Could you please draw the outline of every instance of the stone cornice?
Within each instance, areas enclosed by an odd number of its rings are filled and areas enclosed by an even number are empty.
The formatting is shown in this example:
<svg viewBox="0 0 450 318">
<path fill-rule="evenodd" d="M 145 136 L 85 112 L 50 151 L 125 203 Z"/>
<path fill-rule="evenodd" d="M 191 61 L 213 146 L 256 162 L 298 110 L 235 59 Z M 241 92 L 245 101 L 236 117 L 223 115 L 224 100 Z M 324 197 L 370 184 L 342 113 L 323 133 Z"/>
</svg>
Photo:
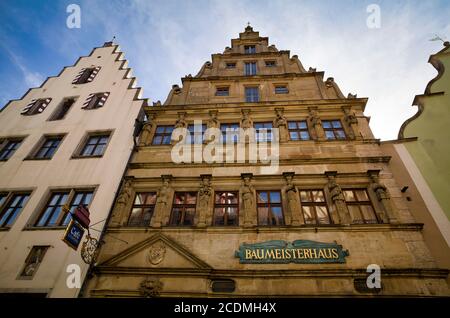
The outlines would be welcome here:
<svg viewBox="0 0 450 318">
<path fill-rule="evenodd" d="M 245 75 L 227 76 L 218 76 L 196 77 L 182 77 L 181 79 L 183 84 L 186 81 L 234 81 L 238 80 L 245 81 L 258 81 L 270 79 L 278 79 L 280 78 L 285 79 L 297 77 L 304 77 L 319 76 L 323 79 L 324 73 L 322 70 L 317 72 L 293 73 L 274 74 L 260 75 L 249 76 Z"/>
</svg>

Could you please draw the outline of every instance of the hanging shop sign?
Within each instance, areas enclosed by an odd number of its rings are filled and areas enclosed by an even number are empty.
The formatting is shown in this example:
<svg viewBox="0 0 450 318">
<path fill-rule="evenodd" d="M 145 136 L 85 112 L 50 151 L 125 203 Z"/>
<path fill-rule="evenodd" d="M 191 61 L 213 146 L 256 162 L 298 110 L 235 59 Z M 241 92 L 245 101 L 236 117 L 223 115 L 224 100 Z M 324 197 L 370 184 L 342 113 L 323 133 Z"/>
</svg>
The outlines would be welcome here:
<svg viewBox="0 0 450 318">
<path fill-rule="evenodd" d="M 67 227 L 63 237 L 62 240 L 69 246 L 75 250 L 77 250 L 80 243 L 83 237 L 84 231 L 85 231 L 83 227 L 83 226 L 73 219 L 71 219 L 71 220 Z"/>
<path fill-rule="evenodd" d="M 81 225 L 85 228 L 89 228 L 90 220 L 89 218 L 90 214 L 88 208 L 83 205 L 79 205 L 75 210 L 73 214 L 72 213 L 72 218 L 76 220 Z"/>
<path fill-rule="evenodd" d="M 343 250 L 342 245 L 338 245 L 336 242 L 330 243 L 325 243 L 307 240 L 297 240 L 292 242 L 288 242 L 281 240 L 272 240 L 264 242 L 249 244 L 245 243 L 241 244 L 238 251 L 235 252 L 235 257 L 239 259 L 240 263 L 259 264 L 263 264 L 272 263 L 276 264 L 285 263 L 319 264 L 328 263 L 345 263 L 345 257 L 350 255 L 348 250 Z"/>
</svg>

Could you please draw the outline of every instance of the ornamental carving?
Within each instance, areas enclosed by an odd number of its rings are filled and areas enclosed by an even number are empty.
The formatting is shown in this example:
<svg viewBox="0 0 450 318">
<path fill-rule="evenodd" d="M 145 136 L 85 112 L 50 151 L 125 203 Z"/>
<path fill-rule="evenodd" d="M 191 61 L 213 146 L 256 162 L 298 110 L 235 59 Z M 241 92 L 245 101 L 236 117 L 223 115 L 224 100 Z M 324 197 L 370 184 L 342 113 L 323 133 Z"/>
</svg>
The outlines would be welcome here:
<svg viewBox="0 0 450 318">
<path fill-rule="evenodd" d="M 139 291 L 142 296 L 147 298 L 158 297 L 163 287 L 163 283 L 156 277 L 149 277 L 142 281 L 139 288 Z"/>
<path fill-rule="evenodd" d="M 156 265 L 157 265 L 162 262 L 164 258 L 166 253 L 166 249 L 165 245 L 161 242 L 160 242 L 153 244 L 149 250 L 148 255 L 148 260 L 151 264 Z"/>
</svg>

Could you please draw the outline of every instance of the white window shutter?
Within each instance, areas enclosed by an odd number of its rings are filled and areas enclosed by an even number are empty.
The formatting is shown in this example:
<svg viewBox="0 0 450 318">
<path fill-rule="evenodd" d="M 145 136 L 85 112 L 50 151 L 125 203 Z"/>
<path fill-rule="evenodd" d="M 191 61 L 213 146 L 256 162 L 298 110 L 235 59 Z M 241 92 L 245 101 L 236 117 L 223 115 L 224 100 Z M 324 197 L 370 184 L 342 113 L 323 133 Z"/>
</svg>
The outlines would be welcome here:
<svg viewBox="0 0 450 318">
<path fill-rule="evenodd" d="M 110 93 L 108 92 L 104 92 L 106 93 L 103 93 L 102 97 L 101 97 L 99 102 L 98 105 L 100 107 L 104 105 Z"/>
<path fill-rule="evenodd" d="M 79 79 L 83 74 L 86 69 L 87 68 L 82 68 L 81 70 L 72 82 L 72 84 L 76 84 Z"/>
<path fill-rule="evenodd" d="M 33 99 L 29 104 L 22 109 L 21 114 L 26 114 L 33 105 L 35 104 L 36 100 L 37 99 Z"/>
<path fill-rule="evenodd" d="M 50 102 L 51 102 L 52 99 L 50 98 L 46 98 L 41 104 L 38 110 L 39 113 L 42 113 Z"/>
<path fill-rule="evenodd" d="M 82 109 L 84 109 L 88 107 L 88 106 L 95 94 L 94 93 L 90 93 L 92 94 L 89 94 L 87 98 L 83 104 Z"/>
<path fill-rule="evenodd" d="M 100 70 L 102 68 L 99 66 L 95 68 L 87 80 L 88 82 L 92 82 Z"/>
</svg>

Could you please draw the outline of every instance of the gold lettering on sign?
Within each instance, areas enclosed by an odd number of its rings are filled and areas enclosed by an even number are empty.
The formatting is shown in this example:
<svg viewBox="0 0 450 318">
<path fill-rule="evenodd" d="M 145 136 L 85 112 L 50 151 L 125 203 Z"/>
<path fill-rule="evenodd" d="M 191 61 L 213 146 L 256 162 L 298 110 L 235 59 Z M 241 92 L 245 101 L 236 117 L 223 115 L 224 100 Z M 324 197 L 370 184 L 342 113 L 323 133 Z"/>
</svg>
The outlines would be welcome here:
<svg viewBox="0 0 450 318">
<path fill-rule="evenodd" d="M 339 258 L 338 252 L 336 248 L 332 248 L 331 251 L 333 255 L 333 258 Z"/>
<path fill-rule="evenodd" d="M 251 259 L 251 250 L 247 249 L 245 251 L 245 258 L 247 259 Z"/>
</svg>

